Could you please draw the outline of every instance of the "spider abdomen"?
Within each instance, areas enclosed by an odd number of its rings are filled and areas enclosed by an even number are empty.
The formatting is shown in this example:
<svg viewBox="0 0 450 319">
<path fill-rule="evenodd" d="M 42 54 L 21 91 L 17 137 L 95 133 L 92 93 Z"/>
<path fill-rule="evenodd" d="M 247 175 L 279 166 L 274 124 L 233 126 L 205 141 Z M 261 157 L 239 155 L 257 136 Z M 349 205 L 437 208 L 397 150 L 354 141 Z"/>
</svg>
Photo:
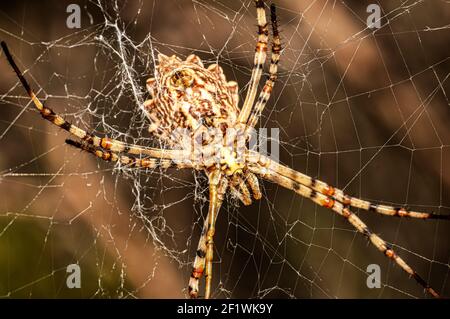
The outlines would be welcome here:
<svg viewBox="0 0 450 319">
<path fill-rule="evenodd" d="M 176 56 L 168 57 L 159 53 L 155 77 L 147 80 L 147 87 L 153 98 L 143 104 L 151 123 L 149 131 L 173 145 L 179 143 L 179 138 L 174 132 L 178 129 L 186 129 L 193 135 L 200 129 L 218 129 L 225 135 L 227 129 L 235 126 L 239 114 L 238 101 L 238 90 L 237 83 L 233 81 L 227 82 L 226 78 L 221 67 L 214 63 L 206 69 L 199 57 L 195 55 L 191 55 L 184 61 Z"/>
</svg>

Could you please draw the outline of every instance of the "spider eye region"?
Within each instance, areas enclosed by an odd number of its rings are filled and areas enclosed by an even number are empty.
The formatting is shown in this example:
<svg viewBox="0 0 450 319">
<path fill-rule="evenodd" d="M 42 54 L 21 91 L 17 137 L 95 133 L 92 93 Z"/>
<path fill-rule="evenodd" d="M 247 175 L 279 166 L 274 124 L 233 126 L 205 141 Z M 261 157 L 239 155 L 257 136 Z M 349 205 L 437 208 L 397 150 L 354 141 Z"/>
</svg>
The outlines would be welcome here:
<svg viewBox="0 0 450 319">
<path fill-rule="evenodd" d="M 175 87 L 178 88 L 186 88 L 191 87 L 194 81 L 194 77 L 186 70 L 177 70 L 170 78 L 170 84 Z"/>
</svg>

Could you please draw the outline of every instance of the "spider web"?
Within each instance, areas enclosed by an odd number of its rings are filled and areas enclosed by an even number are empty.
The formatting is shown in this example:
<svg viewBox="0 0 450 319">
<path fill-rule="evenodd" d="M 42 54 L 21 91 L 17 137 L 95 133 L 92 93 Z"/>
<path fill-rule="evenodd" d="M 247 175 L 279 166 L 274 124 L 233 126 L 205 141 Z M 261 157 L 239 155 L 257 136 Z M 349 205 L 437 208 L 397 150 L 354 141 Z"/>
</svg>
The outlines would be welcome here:
<svg viewBox="0 0 450 319">
<path fill-rule="evenodd" d="M 279 81 L 260 122 L 261 127 L 280 129 L 280 161 L 286 165 L 336 186 L 353 195 L 378 203 L 385 203 L 438 214 L 450 214 L 450 176 L 449 87 L 450 53 L 446 45 L 449 40 L 449 4 L 444 1 L 392 1 L 376 3 L 381 7 L 381 29 L 368 29 L 366 7 L 375 1 L 281 1 L 277 3 L 284 48 L 280 63 Z M 0 60 L 0 297 L 183 297 L 208 203 L 206 178 L 199 172 L 158 169 L 139 171 L 105 163 L 64 144 L 67 134 L 40 118 L 2 55 Z M 81 128 L 139 145 L 163 146 L 147 133 L 148 121 L 139 107 L 148 96 L 144 81 L 152 75 L 158 52 L 183 57 L 195 52 L 207 64 L 220 63 L 228 79 L 239 82 L 242 102 L 251 73 L 256 34 L 254 1 L 171 0 L 153 1 L 80 2 L 82 27 L 77 29 L 66 28 L 68 2 L 55 1 L 3 4 L 0 10 L 0 37 L 7 42 L 25 75 L 47 105 Z M 418 285 L 340 217 L 278 186 L 262 181 L 263 199 L 245 208 L 230 197 L 221 211 L 216 226 L 213 287 L 213 297 L 276 298 L 428 298 Z M 426 221 L 392 218 L 361 211 L 358 215 L 443 296 L 450 296 L 450 224 L 445 221 Z M 66 282 L 68 264 L 81 266 L 81 289 L 68 289 Z M 379 264 L 381 271 L 381 288 L 368 289 L 366 282 L 369 264 Z"/>
</svg>

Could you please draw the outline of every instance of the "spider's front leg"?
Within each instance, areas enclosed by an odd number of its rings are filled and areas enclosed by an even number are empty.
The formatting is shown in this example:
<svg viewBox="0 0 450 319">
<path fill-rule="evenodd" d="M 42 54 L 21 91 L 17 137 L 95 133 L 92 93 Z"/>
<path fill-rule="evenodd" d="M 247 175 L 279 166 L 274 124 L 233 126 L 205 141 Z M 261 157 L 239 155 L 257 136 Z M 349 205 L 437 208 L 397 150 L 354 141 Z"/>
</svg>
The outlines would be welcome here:
<svg viewBox="0 0 450 319">
<path fill-rule="evenodd" d="M 179 159 L 183 157 L 183 152 L 178 150 L 167 150 L 148 147 L 144 147 L 136 145 L 131 145 L 106 137 L 99 137 L 89 133 L 82 129 L 74 125 L 45 105 L 37 96 L 15 62 L 12 55 L 9 50 L 7 44 L 3 41 L 1 41 L 1 47 L 10 65 L 16 74 L 31 100 L 44 119 L 64 130 L 83 141 L 98 148 L 101 148 L 106 151 L 110 151 L 115 153 L 120 152 L 128 153 L 136 155 L 145 155 L 149 157 L 169 159 Z"/>
<path fill-rule="evenodd" d="M 215 231 L 215 225 L 220 208 L 223 201 L 224 195 L 228 186 L 228 180 L 222 176 L 220 170 L 214 170 L 209 175 L 209 205 L 208 214 L 205 219 L 198 245 L 188 288 L 190 298 L 197 298 L 199 290 L 199 281 L 205 271 L 205 299 L 209 299 L 211 294 L 212 272 L 212 265 L 214 244 L 213 239 Z"/>
</svg>

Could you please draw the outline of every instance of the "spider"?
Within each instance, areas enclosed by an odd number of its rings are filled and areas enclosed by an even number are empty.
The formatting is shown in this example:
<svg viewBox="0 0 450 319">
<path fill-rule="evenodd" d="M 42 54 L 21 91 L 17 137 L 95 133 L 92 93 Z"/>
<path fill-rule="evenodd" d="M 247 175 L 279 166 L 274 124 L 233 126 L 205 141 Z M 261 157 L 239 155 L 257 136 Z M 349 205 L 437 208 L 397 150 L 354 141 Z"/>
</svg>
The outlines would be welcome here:
<svg viewBox="0 0 450 319">
<path fill-rule="evenodd" d="M 159 53 L 154 78 L 149 78 L 146 83 L 151 99 L 144 102 L 144 111 L 151 122 L 149 132 L 170 147 L 162 149 L 127 144 L 107 137 L 99 137 L 71 124 L 40 101 L 17 66 L 5 42 L 0 43 L 9 63 L 35 106 L 43 118 L 74 136 L 77 140 L 66 139 L 66 143 L 88 152 L 101 159 L 135 168 L 167 168 L 192 169 L 204 172 L 208 177 L 209 197 L 209 206 L 199 241 L 188 286 L 188 293 L 191 298 L 199 298 L 199 281 L 205 274 L 205 299 L 211 298 L 212 271 L 215 225 L 221 205 L 228 190 L 245 205 L 250 205 L 253 200 L 259 200 L 262 196 L 258 182 L 258 177 L 277 184 L 337 213 L 345 219 L 380 251 L 405 271 L 433 297 L 439 297 L 438 293 L 394 251 L 390 245 L 370 230 L 350 208 L 361 209 L 384 215 L 406 218 L 431 219 L 450 219 L 449 215 L 410 211 L 404 208 L 375 204 L 347 195 L 341 190 L 272 160 L 268 157 L 244 146 L 238 154 L 234 143 L 214 142 L 211 135 L 200 141 L 208 147 L 209 156 L 195 157 L 180 150 L 180 138 L 174 132 L 179 128 L 188 129 L 191 139 L 195 140 L 209 129 L 216 129 L 227 138 L 230 130 L 248 140 L 250 131 L 257 123 L 269 99 L 276 80 L 281 48 L 275 5 L 271 4 L 270 13 L 272 36 L 269 75 L 258 97 L 256 97 L 266 59 L 269 39 L 269 24 L 267 20 L 264 0 L 255 0 L 257 16 L 258 35 L 250 83 L 243 105 L 239 108 L 238 84 L 233 81 L 227 81 L 222 68 L 215 63 L 206 68 L 199 57 L 193 54 L 183 60 L 174 55 L 169 57 Z M 218 160 L 209 160 L 213 154 Z"/>
</svg>

